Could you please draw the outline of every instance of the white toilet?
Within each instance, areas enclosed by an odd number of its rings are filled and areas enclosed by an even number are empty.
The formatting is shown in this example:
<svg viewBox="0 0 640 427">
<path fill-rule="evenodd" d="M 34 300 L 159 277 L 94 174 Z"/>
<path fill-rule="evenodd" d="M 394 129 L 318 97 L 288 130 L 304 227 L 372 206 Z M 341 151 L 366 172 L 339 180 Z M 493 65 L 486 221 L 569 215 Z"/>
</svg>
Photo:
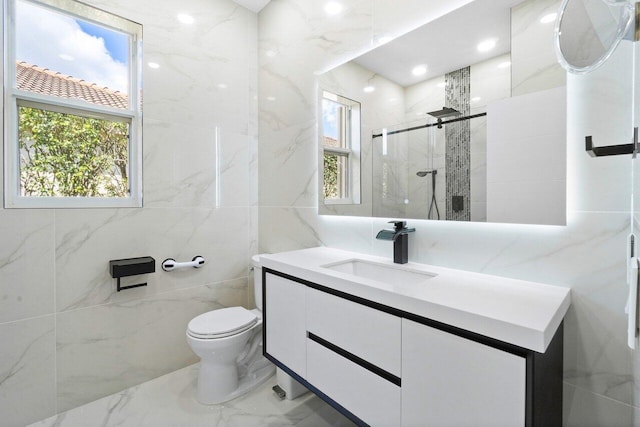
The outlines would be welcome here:
<svg viewBox="0 0 640 427">
<path fill-rule="evenodd" d="M 258 255 L 251 258 L 254 269 L 254 296 L 257 309 L 249 310 L 242 307 L 232 307 L 215 310 L 199 315 L 189 322 L 186 334 L 190 347 L 201 359 L 197 389 L 197 400 L 204 404 L 212 404 L 224 402 L 244 394 L 270 377 L 275 371 L 275 366 L 262 356 L 262 276 Z"/>
</svg>

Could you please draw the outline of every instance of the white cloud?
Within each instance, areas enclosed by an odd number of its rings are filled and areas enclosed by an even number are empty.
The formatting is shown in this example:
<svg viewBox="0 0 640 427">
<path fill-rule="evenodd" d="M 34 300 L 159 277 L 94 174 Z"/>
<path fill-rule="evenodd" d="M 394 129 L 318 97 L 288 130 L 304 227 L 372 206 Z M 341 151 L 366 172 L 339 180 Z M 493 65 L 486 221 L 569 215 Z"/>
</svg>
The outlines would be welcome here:
<svg viewBox="0 0 640 427">
<path fill-rule="evenodd" d="M 23 61 L 112 89 L 128 94 L 128 70 L 126 65 L 113 59 L 109 53 L 102 38 L 92 36 L 84 32 L 73 18 L 24 2 L 17 2 L 16 21 L 16 59 Z M 72 56 L 74 60 L 67 60 Z"/>
</svg>

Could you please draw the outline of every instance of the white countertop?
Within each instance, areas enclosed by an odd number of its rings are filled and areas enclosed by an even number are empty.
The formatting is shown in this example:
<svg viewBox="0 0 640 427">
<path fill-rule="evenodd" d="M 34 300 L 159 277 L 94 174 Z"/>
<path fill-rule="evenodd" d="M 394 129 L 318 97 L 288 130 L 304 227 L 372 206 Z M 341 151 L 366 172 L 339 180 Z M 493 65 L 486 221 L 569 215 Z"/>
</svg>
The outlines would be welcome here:
<svg viewBox="0 0 640 427">
<path fill-rule="evenodd" d="M 410 269 L 428 272 L 437 276 L 417 285 L 404 285 L 400 283 L 385 283 L 331 270 L 320 266 L 350 259 L 357 259 L 396 266 L 391 259 L 322 247 L 265 255 L 260 258 L 263 266 L 286 274 L 434 320 L 535 351 L 544 353 L 566 313 L 570 304 L 570 289 L 538 283 L 409 262 L 403 265 Z"/>
</svg>

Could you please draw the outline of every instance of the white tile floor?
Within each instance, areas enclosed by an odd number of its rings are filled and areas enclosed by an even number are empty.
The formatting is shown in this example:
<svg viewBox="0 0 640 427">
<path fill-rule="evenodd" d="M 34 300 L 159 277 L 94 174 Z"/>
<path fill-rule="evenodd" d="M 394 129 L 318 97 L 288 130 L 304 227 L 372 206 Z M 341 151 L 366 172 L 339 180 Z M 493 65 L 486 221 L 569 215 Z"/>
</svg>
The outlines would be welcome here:
<svg viewBox="0 0 640 427">
<path fill-rule="evenodd" d="M 339 427 L 355 425 L 310 392 L 292 401 L 287 400 L 279 401 L 271 390 L 275 382 L 275 375 L 262 385 L 245 395 L 220 405 L 201 405 L 195 399 L 195 389 L 198 364 L 196 364 L 74 409 L 31 425 L 39 427 L 48 426 L 74 427 L 111 426 L 185 426 L 194 427 L 205 426 L 228 427 L 282 426 L 319 427 L 332 426 Z"/>
</svg>

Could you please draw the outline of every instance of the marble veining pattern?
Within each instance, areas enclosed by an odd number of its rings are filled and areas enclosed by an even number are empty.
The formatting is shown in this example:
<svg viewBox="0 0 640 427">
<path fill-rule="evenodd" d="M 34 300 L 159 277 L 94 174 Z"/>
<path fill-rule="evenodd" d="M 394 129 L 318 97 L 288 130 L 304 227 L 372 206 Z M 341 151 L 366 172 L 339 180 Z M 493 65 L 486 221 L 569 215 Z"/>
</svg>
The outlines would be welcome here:
<svg viewBox="0 0 640 427">
<path fill-rule="evenodd" d="M 49 210 L 30 211 L 18 210 L 0 210 L 0 232 L 2 242 L 0 246 L 0 323 L 49 314 L 54 311 L 53 297 L 54 289 L 53 277 L 54 265 L 54 253 L 52 246 L 54 237 L 53 212 Z M 15 229 L 22 229 L 22 234 L 15 233 Z"/>
<path fill-rule="evenodd" d="M 248 229 L 248 208 L 203 209 L 83 210 L 69 210 L 59 211 L 56 216 L 56 281 L 66 285 L 57 288 L 57 312 L 136 298 L 188 286 L 204 285 L 227 279 L 236 278 L 246 275 L 248 244 L 246 234 L 238 231 Z M 149 286 L 124 292 L 114 293 L 114 281 L 104 266 L 109 260 L 134 257 L 151 254 L 156 260 L 156 273 L 148 276 Z M 162 271 L 159 264 L 165 259 L 189 260 L 196 255 L 200 255 L 210 262 L 201 269 L 176 272 L 170 274 Z M 224 254 L 234 257 L 223 263 L 216 263 L 215 259 Z M 113 236 L 126 238 L 127 248 L 122 247 L 123 242 Z M 224 246 L 211 245 L 211 242 L 224 242 Z"/>
<path fill-rule="evenodd" d="M 56 414 L 55 395 L 56 387 L 54 369 L 55 363 L 54 316 L 50 315 L 21 321 L 0 324 L 0 340 L 3 344 L 0 348 L 0 414 L 2 414 L 0 422 L 3 426 L 14 427 L 23 426 L 29 423 Z"/>
<path fill-rule="evenodd" d="M 312 394 L 308 393 L 292 401 L 279 401 L 270 389 L 275 383 L 275 376 L 247 394 L 224 404 L 214 405 L 201 405 L 195 399 L 195 392 L 198 363 L 145 383 L 122 391 L 53 417 L 31 424 L 30 427 L 70 427 L 81 426 L 85 427 L 134 426 L 211 426 L 228 427 L 235 426 L 250 427 L 255 426 L 350 427 L 354 424 Z"/>
<path fill-rule="evenodd" d="M 197 358 L 189 348 L 185 336 L 187 323 L 194 317 L 207 311 L 230 306 L 246 305 L 247 299 L 247 278 L 163 293 L 144 299 L 98 306 L 64 312 L 57 316 L 57 359 L 58 411 L 66 410 L 170 372 L 177 368 L 196 362 Z M 160 334 L 164 339 L 157 339 Z"/>
</svg>

